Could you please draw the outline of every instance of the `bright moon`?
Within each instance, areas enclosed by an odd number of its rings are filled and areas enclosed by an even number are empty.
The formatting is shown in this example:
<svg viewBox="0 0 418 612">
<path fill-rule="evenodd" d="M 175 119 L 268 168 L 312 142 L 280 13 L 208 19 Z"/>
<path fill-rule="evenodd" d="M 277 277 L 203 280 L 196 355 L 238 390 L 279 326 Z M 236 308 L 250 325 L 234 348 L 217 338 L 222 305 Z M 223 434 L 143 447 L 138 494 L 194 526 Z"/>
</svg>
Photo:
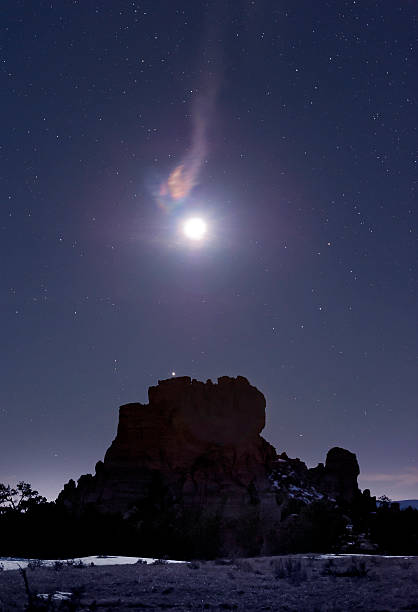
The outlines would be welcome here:
<svg viewBox="0 0 418 612">
<path fill-rule="evenodd" d="M 195 217 L 197 218 L 191 218 L 185 221 L 183 225 L 183 231 L 186 237 L 192 240 L 197 241 L 202 240 L 205 234 L 207 229 L 206 224 L 203 219 Z"/>
</svg>

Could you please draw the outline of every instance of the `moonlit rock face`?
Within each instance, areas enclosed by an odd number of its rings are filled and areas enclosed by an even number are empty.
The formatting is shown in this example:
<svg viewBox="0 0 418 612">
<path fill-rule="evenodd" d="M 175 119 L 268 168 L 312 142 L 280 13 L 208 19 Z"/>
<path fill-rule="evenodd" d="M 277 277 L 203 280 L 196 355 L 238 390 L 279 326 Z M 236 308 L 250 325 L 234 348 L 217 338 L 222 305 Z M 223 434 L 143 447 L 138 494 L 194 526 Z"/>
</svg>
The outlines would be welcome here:
<svg viewBox="0 0 418 612">
<path fill-rule="evenodd" d="M 206 224 L 203 219 L 197 217 L 191 218 L 185 221 L 183 227 L 183 231 L 186 237 L 191 240 L 198 241 L 202 240 L 206 233 L 207 227 L 206 229 Z"/>
</svg>

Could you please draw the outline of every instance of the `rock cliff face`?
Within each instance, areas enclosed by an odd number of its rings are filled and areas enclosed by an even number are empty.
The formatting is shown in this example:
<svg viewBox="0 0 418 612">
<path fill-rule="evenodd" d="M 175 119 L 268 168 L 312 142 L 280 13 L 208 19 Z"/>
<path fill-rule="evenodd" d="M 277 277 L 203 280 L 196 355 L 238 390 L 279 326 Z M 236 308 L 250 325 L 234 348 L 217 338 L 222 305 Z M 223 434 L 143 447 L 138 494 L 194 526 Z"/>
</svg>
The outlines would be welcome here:
<svg viewBox="0 0 418 612">
<path fill-rule="evenodd" d="M 141 514 L 174 511 L 178 514 L 204 518 L 216 517 L 222 526 L 222 535 L 225 551 L 239 553 L 245 549 L 255 554 L 269 551 L 269 534 L 279 529 L 282 512 L 289 500 L 296 498 L 305 503 L 329 497 L 350 502 L 358 492 L 357 484 L 358 466 L 355 455 L 343 449 L 331 449 L 324 464 L 309 471 L 302 461 L 289 459 L 284 453 L 278 456 L 275 450 L 260 434 L 265 424 L 265 397 L 244 378 L 220 377 L 216 385 L 209 380 L 205 383 L 183 377 L 159 381 L 158 385 L 149 389 L 149 405 L 135 403 L 121 406 L 117 435 L 105 455 L 104 461 L 97 464 L 95 475 L 81 476 L 77 486 L 71 480 L 59 495 L 58 502 L 78 515 L 91 505 L 102 513 Z"/>
</svg>

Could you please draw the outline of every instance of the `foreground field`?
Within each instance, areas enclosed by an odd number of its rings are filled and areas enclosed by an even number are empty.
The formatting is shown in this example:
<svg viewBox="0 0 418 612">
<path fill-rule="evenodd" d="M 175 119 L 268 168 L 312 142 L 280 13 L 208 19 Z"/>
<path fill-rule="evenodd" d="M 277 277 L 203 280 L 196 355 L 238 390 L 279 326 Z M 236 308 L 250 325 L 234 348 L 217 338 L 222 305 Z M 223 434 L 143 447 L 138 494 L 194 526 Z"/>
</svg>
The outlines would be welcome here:
<svg viewBox="0 0 418 612">
<path fill-rule="evenodd" d="M 29 608 L 23 577 L 19 571 L 0 571 L 0 612 L 6 612 L 17 610 L 39 609 L 38 604 L 44 605 L 44 610 L 171 610 L 271 610 L 285 612 L 317 612 L 358 611 L 371 612 L 418 611 L 418 558 L 352 557 L 343 556 L 333 557 L 311 555 L 194 562 L 186 564 L 170 564 L 166 563 L 75 567 L 59 564 L 55 567 L 43 567 L 27 568 L 26 573 L 34 604 Z"/>
</svg>

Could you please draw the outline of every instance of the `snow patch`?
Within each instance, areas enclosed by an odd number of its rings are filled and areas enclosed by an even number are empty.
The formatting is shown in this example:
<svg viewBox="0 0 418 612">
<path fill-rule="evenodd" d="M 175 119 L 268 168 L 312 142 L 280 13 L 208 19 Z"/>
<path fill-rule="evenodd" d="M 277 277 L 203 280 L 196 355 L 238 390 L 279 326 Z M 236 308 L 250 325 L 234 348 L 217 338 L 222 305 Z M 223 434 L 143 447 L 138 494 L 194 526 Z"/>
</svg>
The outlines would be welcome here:
<svg viewBox="0 0 418 612">
<path fill-rule="evenodd" d="M 41 567 L 53 567 L 57 562 L 65 564 L 67 563 L 71 566 L 84 565 L 89 566 L 93 565 L 97 566 L 134 564 L 142 561 L 151 564 L 159 560 L 158 559 L 152 558 L 136 557 L 118 556 L 100 556 L 92 556 L 63 560 L 40 560 Z M 14 558 L 8 557 L 4 558 L 0 557 L 0 569 L 2 565 L 4 570 L 14 570 L 27 568 L 30 563 L 39 561 L 35 559 L 19 558 Z M 186 563 L 185 561 L 171 560 L 167 560 L 166 563 Z"/>
<path fill-rule="evenodd" d="M 48 594 L 38 594 L 37 597 L 41 599 L 48 600 L 70 600 L 72 595 L 72 593 L 64 592 L 58 592 L 60 591 L 53 593 L 52 595 Z"/>
</svg>

